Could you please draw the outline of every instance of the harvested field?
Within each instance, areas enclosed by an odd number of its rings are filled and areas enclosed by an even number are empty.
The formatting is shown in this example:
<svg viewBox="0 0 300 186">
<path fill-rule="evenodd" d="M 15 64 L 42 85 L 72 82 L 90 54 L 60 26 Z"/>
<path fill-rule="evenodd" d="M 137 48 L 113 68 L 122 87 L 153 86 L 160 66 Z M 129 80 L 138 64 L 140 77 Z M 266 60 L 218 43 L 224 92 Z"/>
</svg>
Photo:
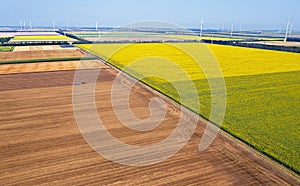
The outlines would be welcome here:
<svg viewBox="0 0 300 186">
<path fill-rule="evenodd" d="M 86 60 L 82 61 L 72 61 L 52 62 L 31 63 L 21 64 L 10 64 L 0 65 L 0 74 L 9 74 L 20 73 L 39 72 L 60 71 L 65 70 L 76 70 L 80 62 L 81 62 L 81 67 L 85 69 L 99 68 L 103 66 L 98 61 L 94 60 Z"/>
<path fill-rule="evenodd" d="M 19 51 L 29 51 L 44 50 L 56 50 L 63 49 L 58 45 L 43 45 L 45 46 L 41 45 L 43 46 L 17 46 L 14 48 L 14 52 Z"/>
<path fill-rule="evenodd" d="M 11 184 L 24 185 L 48 184 L 53 185 L 105 185 L 109 184 L 124 185 L 160 185 L 167 184 L 172 185 L 176 184 L 185 185 L 189 184 L 232 185 L 300 185 L 299 178 L 291 174 L 284 168 L 279 167 L 268 159 L 260 155 L 253 150 L 222 133 L 219 134 L 211 146 L 203 152 L 198 151 L 199 143 L 205 124 L 200 121 L 195 133 L 185 147 L 174 156 L 167 160 L 158 164 L 144 167 L 133 167 L 121 165 L 107 160 L 93 151 L 83 138 L 78 128 L 73 114 L 72 99 L 72 87 L 74 71 L 30 73 L 0 75 L 0 97 L 5 98 L 0 101 L 0 182 L 2 186 Z M 148 145 L 162 140 L 173 131 L 178 121 L 177 106 L 168 101 L 168 110 L 164 122 L 157 128 L 148 132 L 137 132 L 124 127 L 117 119 L 112 110 L 111 93 L 112 84 L 115 78 L 116 70 L 104 68 L 98 76 L 95 100 L 99 115 L 112 135 L 126 143 L 138 145 Z M 149 102 L 156 94 L 140 85 L 131 90 L 130 100 L 134 100 L 129 104 L 137 117 L 145 118 L 150 115 L 148 107 Z"/>
<path fill-rule="evenodd" d="M 84 37 L 84 39 L 93 42 L 125 42 L 123 41 L 130 42 L 138 42 L 145 41 L 143 42 L 158 41 L 178 41 L 178 39 L 162 37 L 153 36 L 145 37 L 131 37 L 122 36 L 118 37 Z"/>
<path fill-rule="evenodd" d="M 2 52 L 0 56 L 0 62 L 10 61 L 25 60 L 41 59 L 56 58 L 65 58 L 82 57 L 86 56 L 81 50 L 77 49 L 62 49 L 58 50 L 43 50 L 36 52 L 38 51 L 28 51 L 8 52 Z"/>
</svg>

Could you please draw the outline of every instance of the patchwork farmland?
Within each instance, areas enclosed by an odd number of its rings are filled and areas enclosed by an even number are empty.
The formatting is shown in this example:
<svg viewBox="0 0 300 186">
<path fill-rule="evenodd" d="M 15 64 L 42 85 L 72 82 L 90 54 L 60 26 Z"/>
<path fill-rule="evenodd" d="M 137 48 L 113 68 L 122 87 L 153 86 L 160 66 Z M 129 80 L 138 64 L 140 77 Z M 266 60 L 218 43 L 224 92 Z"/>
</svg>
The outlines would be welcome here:
<svg viewBox="0 0 300 186">
<path fill-rule="evenodd" d="M 170 34 L 166 37 L 159 33 L 108 33 L 102 33 L 103 41 L 108 39 L 117 42 L 128 39 L 134 44 L 77 44 L 73 46 L 69 43 L 64 45 L 47 44 L 14 46 L 0 46 L 0 123 L 0 185 L 37 185 L 41 184 L 56 185 L 190 185 L 299 185 L 299 119 L 296 112 L 300 110 L 298 102 L 299 98 L 300 57 L 298 53 L 292 53 L 218 45 L 207 45 L 199 42 L 187 43 L 178 43 L 174 42 L 182 39 L 193 40 L 195 36 L 176 35 Z M 137 167 L 122 165 L 109 160 L 100 155 L 88 144 L 79 128 L 74 112 L 73 97 L 74 86 L 89 89 L 93 86 L 91 74 L 98 72 L 94 99 L 97 112 L 109 132 L 123 143 L 139 146 L 148 146 L 158 143 L 172 134 L 182 116 L 180 103 L 189 108 L 183 115 L 187 131 L 195 116 L 201 116 L 197 121 L 196 130 L 185 146 L 171 158 L 153 165 Z M 204 72 L 196 65 L 194 61 L 208 65 L 212 57 L 217 59 L 225 79 L 227 94 L 227 105 L 224 123 L 218 123 L 222 128 L 211 145 L 204 151 L 199 151 L 199 143 L 207 126 L 212 126 L 208 121 L 211 110 L 211 90 Z M 132 130 L 123 125 L 114 111 L 114 105 L 111 94 L 115 81 L 121 73 L 117 103 L 121 103 L 123 92 L 135 79 L 141 80 L 131 88 L 129 97 L 131 110 L 136 117 L 142 119 L 148 118 L 152 114 L 149 108 L 152 98 L 159 97 L 166 103 L 166 115 L 158 127 L 147 132 Z M 17 41 L 27 42 L 59 39 L 73 41 L 61 33 L 51 32 L 46 37 L 44 32 L 15 32 L 10 42 Z M 189 80 L 195 85 L 200 104 L 200 113 L 193 99 L 182 100 L 172 84 L 182 88 L 187 99 L 193 92 L 186 88 Z M 71 34 L 98 41 L 99 32 L 71 32 Z M 189 75 L 189 79 L 179 75 L 177 69 L 169 66 L 162 58 L 171 60 Z M 77 72 L 84 72 L 89 75 L 78 83 L 73 81 Z M 150 42 L 154 39 L 165 39 L 172 43 L 134 43 L 142 41 Z M 152 76 L 144 78 L 145 75 L 162 75 L 169 77 L 168 81 Z M 215 37 L 215 40 L 241 40 L 231 38 Z M 117 109 L 126 112 L 124 105 L 119 104 Z M 114 146 L 107 146 L 107 150 L 119 150 Z M 155 109 L 163 112 L 164 108 L 154 105 Z M 187 137 L 184 131 L 178 140 Z M 83 106 L 82 113 L 90 114 Z M 138 63 L 128 66 L 136 58 Z M 90 135 L 97 134 L 97 130 L 93 129 Z M 83 95 L 87 100 L 92 95 Z M 208 50 L 212 55 L 204 56 Z M 132 153 L 124 150 L 123 155 Z M 151 56 L 160 56 L 160 58 L 151 58 Z M 181 55 L 183 50 L 187 55 Z M 207 36 L 201 39 L 211 38 Z"/>
<path fill-rule="evenodd" d="M 1 150 L 1 162 L 0 167 L 3 172 L 0 178 L 1 184 L 40 184 L 44 183 L 53 184 L 101 184 L 117 183 L 122 185 L 127 184 L 177 184 L 204 183 L 228 185 L 233 184 L 280 184 L 295 184 L 299 182 L 287 172 L 256 152 L 224 133 L 220 133 L 213 143 L 206 151 L 199 153 L 198 148 L 199 138 L 203 133 L 206 122 L 200 121 L 192 138 L 179 153 L 168 160 L 151 166 L 141 167 L 131 167 L 114 163 L 98 155 L 84 140 L 78 128 L 73 114 L 71 89 L 73 85 L 74 71 L 59 71 L 55 72 L 7 74 L 1 76 L 0 96 L 7 98 L 1 102 L 0 112 L 1 116 L 1 138 L 0 142 Z M 148 145 L 158 142 L 170 134 L 174 129 L 179 118 L 177 105 L 171 101 L 167 104 L 169 108 L 166 117 L 161 125 L 154 130 L 147 133 L 130 130 L 120 123 L 114 114 L 109 92 L 111 91 L 112 85 L 118 71 L 112 69 L 102 63 L 102 69 L 97 81 L 96 98 L 97 109 L 108 130 L 125 143 L 136 145 Z M 133 101 L 131 106 L 137 116 L 143 118 L 149 116 L 148 106 L 150 99 L 156 96 L 156 93 L 138 84 L 130 94 Z M 11 110 L 15 113 L 7 114 L 7 110 Z M 238 173 L 240 179 L 235 179 Z M 131 81 L 124 76 L 124 80 Z"/>
</svg>

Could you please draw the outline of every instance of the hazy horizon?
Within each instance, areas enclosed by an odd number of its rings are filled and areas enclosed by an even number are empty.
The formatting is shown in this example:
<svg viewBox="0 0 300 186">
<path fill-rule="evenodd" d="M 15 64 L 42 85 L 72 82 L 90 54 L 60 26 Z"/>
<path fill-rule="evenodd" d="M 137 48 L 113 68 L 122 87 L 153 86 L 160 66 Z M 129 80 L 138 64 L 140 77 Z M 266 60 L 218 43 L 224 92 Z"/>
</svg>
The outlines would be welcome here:
<svg viewBox="0 0 300 186">
<path fill-rule="evenodd" d="M 0 0 L 0 4 L 5 4 L 8 8 L 1 10 L 3 15 L 0 19 L 0 26 L 18 26 L 20 21 L 25 21 L 28 25 L 30 21 L 33 26 L 52 26 L 52 22 L 55 21 L 56 25 L 62 27 L 68 23 L 71 26 L 77 26 L 81 27 L 85 26 L 93 27 L 97 21 L 101 27 L 115 27 L 134 22 L 146 20 L 155 20 L 171 22 L 187 28 L 199 28 L 201 19 L 203 19 L 205 29 L 223 29 L 221 28 L 230 29 L 233 23 L 236 30 L 280 30 L 284 30 L 286 26 L 286 19 L 292 19 L 292 30 L 300 30 L 299 17 L 298 10 L 300 6 L 300 1 L 294 0 L 283 1 L 277 0 L 267 0 L 263 1 L 257 0 L 243 2 L 237 0 L 219 1 L 215 0 L 211 1 L 199 1 L 195 0 L 185 1 L 170 0 L 162 1 L 157 0 L 147 1 L 129 0 L 125 1 L 115 0 L 105 1 L 91 0 L 87 1 L 69 0 L 60 1 L 56 0 L 47 1 L 33 0 L 26 0 L 4 1 Z"/>
</svg>

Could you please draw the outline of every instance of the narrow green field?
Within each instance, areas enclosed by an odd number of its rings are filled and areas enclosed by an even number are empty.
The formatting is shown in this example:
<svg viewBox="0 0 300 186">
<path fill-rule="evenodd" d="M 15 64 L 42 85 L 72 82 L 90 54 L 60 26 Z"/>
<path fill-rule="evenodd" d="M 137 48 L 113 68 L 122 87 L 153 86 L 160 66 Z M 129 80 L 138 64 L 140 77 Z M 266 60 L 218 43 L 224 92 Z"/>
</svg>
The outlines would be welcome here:
<svg viewBox="0 0 300 186">
<path fill-rule="evenodd" d="M 14 50 L 14 47 L 12 46 L 0 46 L 0 52 L 10 52 Z"/>
<path fill-rule="evenodd" d="M 242 140 L 256 149 L 283 164 L 298 173 L 300 172 L 300 145 L 299 141 L 300 131 L 300 123 L 299 119 L 300 111 L 300 54 L 226 46 L 210 45 L 204 49 L 203 44 L 189 43 L 173 44 L 171 48 L 169 44 L 133 44 L 129 45 L 115 44 L 89 45 L 78 45 L 82 48 L 103 58 L 115 66 L 123 70 L 140 79 L 145 83 L 195 111 L 199 110 L 193 99 L 188 99 L 193 92 L 187 87 L 188 83 L 192 80 L 197 90 L 200 103 L 200 114 L 206 118 L 210 118 L 211 104 L 211 90 L 205 75 L 193 61 L 195 60 L 203 64 L 209 65 L 212 57 L 206 52 L 210 50 L 218 61 L 225 78 L 227 93 L 227 105 L 225 118 L 222 127 L 225 131 Z M 169 66 L 167 62 L 164 58 L 170 60 L 189 75 L 189 79 L 180 75 L 176 66 Z M 178 85 L 184 92 L 186 98 L 183 102 L 173 85 Z M 168 82 L 154 76 L 163 74 L 168 77 Z M 184 56 L 182 51 L 189 53 L 193 58 L 188 56 Z M 131 61 L 138 62 L 130 65 Z M 149 75 L 149 77 L 143 78 L 141 77 Z"/>
</svg>

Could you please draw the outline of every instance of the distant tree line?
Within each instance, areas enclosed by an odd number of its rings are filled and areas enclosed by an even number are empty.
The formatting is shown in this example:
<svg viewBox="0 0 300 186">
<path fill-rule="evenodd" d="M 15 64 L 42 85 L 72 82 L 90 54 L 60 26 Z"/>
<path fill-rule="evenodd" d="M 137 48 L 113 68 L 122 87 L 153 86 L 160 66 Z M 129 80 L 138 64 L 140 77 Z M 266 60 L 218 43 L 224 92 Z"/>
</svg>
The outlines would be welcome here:
<svg viewBox="0 0 300 186">
<path fill-rule="evenodd" d="M 12 37 L 0 37 L 0 44 L 3 44 L 9 42 Z"/>
</svg>

